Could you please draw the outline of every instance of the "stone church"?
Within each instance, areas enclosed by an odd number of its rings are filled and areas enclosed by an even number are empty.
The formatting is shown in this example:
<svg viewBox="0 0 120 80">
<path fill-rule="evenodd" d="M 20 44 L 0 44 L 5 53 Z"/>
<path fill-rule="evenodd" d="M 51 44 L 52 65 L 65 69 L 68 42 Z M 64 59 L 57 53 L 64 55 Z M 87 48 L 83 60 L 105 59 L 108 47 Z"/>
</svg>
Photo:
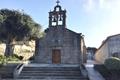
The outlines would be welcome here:
<svg viewBox="0 0 120 80">
<path fill-rule="evenodd" d="M 81 33 L 77 33 L 66 28 L 66 10 L 62 10 L 62 9 L 58 2 L 60 1 L 57 1 L 57 5 L 54 8 L 54 10 L 49 12 L 49 26 L 45 31 L 45 36 L 37 40 L 36 41 L 36 48 L 34 58 L 34 62 L 26 65 L 25 64 L 20 73 L 20 71 L 19 70 L 18 76 L 15 75 L 15 78 L 21 79 L 34 80 L 89 80 L 88 76 L 87 75 L 87 71 L 83 68 L 82 68 L 81 64 L 84 62 L 85 56 L 84 56 L 86 51 L 85 48 L 84 39 Z"/>
<path fill-rule="evenodd" d="M 85 55 L 86 49 L 85 51 L 86 46 L 85 48 L 84 38 L 82 34 L 81 33 L 77 33 L 73 31 L 68 29 L 66 25 L 66 10 L 63 10 L 61 6 L 60 7 L 59 2 L 57 2 L 57 4 L 54 8 L 54 10 L 49 12 L 49 25 L 47 29 L 45 31 L 45 36 L 41 38 L 36 41 L 36 47 L 35 58 L 34 62 L 36 63 L 45 64 L 76 64 L 80 65 L 83 62 L 85 62 Z"/>
</svg>

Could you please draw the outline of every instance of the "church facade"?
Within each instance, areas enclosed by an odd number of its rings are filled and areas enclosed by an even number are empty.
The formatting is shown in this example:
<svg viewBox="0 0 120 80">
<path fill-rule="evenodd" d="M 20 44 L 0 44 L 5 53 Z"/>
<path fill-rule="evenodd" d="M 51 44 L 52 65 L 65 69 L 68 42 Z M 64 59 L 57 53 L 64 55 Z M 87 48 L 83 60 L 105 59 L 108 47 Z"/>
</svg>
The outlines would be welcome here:
<svg viewBox="0 0 120 80">
<path fill-rule="evenodd" d="M 58 2 L 57 4 L 54 8 L 54 10 L 49 12 L 49 26 L 45 31 L 45 36 L 37 40 L 36 41 L 36 45 L 35 58 L 34 62 L 42 64 L 76 64 L 80 65 L 83 62 L 85 62 L 86 49 L 84 41 L 84 38 L 81 33 L 77 33 L 66 28 L 66 10 L 62 10 L 62 9 Z"/>
</svg>

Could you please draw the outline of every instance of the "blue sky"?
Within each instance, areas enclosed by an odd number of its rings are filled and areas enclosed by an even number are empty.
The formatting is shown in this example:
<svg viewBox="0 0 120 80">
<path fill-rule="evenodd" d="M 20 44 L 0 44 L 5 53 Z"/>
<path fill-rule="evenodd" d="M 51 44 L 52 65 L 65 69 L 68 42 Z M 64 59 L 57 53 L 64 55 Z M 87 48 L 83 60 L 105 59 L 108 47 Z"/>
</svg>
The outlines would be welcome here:
<svg viewBox="0 0 120 80">
<path fill-rule="evenodd" d="M 60 0 L 60 4 L 62 7 L 62 8 L 67 10 L 67 28 L 82 34 L 85 35 L 85 40 L 86 46 L 99 47 L 104 39 L 106 39 L 106 37 L 111 35 L 118 34 L 120 33 L 120 0 Z M 28 14 L 37 22 L 43 26 L 43 29 L 46 29 L 48 26 L 48 12 L 53 9 L 56 4 L 56 0 L 0 0 L 0 9 L 5 8 L 19 10 L 24 10 L 24 12 Z"/>
</svg>

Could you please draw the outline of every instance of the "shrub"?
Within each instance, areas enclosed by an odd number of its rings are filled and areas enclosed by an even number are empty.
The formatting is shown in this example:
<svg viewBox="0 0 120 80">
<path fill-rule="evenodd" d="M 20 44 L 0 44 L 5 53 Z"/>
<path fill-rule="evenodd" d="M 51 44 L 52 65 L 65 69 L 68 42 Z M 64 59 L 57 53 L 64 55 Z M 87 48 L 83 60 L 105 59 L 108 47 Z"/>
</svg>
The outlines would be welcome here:
<svg viewBox="0 0 120 80">
<path fill-rule="evenodd" d="M 96 70 L 107 80 L 107 77 L 108 79 L 111 74 L 109 70 L 103 65 L 102 64 L 100 65 L 96 64 L 95 66 L 94 64 L 94 69 Z"/>
<path fill-rule="evenodd" d="M 18 56 L 17 54 L 13 54 L 13 55 L 8 57 L 1 55 L 0 56 L 0 63 L 3 64 L 7 63 L 7 61 L 18 61 L 23 59 L 23 56 Z"/>
<path fill-rule="evenodd" d="M 23 56 L 19 56 L 19 60 L 23 60 L 24 57 Z"/>
<path fill-rule="evenodd" d="M 16 54 L 13 54 L 12 57 L 15 58 L 13 57 L 18 58 L 20 57 Z"/>
<path fill-rule="evenodd" d="M 120 59 L 115 57 L 111 57 L 111 58 L 106 59 L 104 65 L 105 65 L 107 69 L 112 70 L 120 70 Z"/>
<path fill-rule="evenodd" d="M 18 61 L 19 59 L 14 56 L 9 56 L 7 59 L 7 61 Z"/>
<path fill-rule="evenodd" d="M 0 55 L 0 61 L 5 57 L 2 55 Z"/>
<path fill-rule="evenodd" d="M 18 60 L 23 60 L 23 56 L 18 56 L 17 54 L 13 54 L 12 57 L 15 58 L 20 59 Z"/>
<path fill-rule="evenodd" d="M 2 65 L 7 63 L 6 56 L 0 55 L 0 66 L 2 66 Z"/>
</svg>

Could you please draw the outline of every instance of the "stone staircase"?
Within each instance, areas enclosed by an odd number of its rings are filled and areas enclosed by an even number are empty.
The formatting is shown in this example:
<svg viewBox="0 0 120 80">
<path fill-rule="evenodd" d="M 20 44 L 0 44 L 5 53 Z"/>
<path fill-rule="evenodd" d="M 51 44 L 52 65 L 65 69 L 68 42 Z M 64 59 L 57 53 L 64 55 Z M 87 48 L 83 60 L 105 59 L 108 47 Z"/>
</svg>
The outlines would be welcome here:
<svg viewBox="0 0 120 80">
<path fill-rule="evenodd" d="M 1 80 L 1 77 L 3 79 L 10 78 L 8 79 L 13 79 L 13 74 L 14 70 L 17 66 L 19 64 L 6 64 L 8 65 L 4 65 L 2 66 L 1 64 L 0 68 L 0 80 Z"/>
<path fill-rule="evenodd" d="M 25 80 L 89 80 L 82 75 L 79 67 L 55 67 L 57 66 L 51 67 L 43 67 L 39 66 L 41 67 L 36 66 L 38 67 L 34 66 L 25 66 L 21 72 L 18 78 L 18 79 Z"/>
</svg>

